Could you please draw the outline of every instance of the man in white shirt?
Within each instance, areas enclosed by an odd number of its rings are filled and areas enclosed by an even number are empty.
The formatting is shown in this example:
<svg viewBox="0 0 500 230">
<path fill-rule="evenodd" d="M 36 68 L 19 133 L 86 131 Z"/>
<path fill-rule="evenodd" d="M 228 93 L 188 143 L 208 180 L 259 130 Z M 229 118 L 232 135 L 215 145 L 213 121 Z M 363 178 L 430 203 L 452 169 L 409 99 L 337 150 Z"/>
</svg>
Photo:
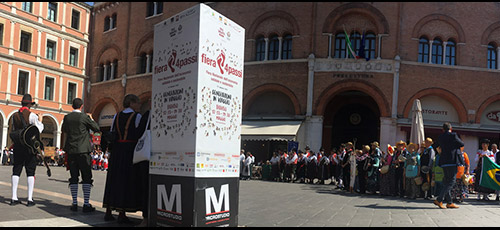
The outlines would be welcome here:
<svg viewBox="0 0 500 230">
<path fill-rule="evenodd" d="M 243 148 L 240 153 L 240 179 L 244 178 L 243 177 L 243 173 L 245 166 L 245 151 Z"/>
<path fill-rule="evenodd" d="M 12 197 L 10 205 L 16 205 L 22 203 L 18 200 L 17 193 L 17 189 L 20 175 L 24 166 L 26 171 L 28 182 L 28 197 L 27 206 L 30 207 L 35 205 L 33 198 L 33 194 L 35 178 L 34 176 L 36 168 L 37 160 L 36 155 L 32 153 L 27 147 L 20 143 L 14 142 L 14 162 L 12 180 Z M 13 114 L 13 122 L 14 130 L 24 129 L 23 122 L 27 125 L 35 125 L 41 134 L 44 128 L 42 121 L 43 117 L 39 114 L 35 114 L 29 110 L 35 103 L 29 93 L 23 96 L 21 103 L 22 107 L 19 109 L 19 113 Z"/>
<path fill-rule="evenodd" d="M 288 170 L 287 169 L 286 181 L 289 182 L 293 182 L 295 175 L 297 165 L 298 157 L 295 149 L 292 149 L 292 150 L 289 155 L 286 162 Z"/>
</svg>

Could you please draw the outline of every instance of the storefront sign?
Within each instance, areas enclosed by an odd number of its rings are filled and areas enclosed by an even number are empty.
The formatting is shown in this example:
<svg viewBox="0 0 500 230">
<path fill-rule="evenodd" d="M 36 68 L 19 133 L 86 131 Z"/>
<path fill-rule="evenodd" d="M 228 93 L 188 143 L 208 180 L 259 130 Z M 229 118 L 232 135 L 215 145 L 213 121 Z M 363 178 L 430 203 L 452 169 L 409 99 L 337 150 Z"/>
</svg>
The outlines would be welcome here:
<svg viewBox="0 0 500 230">
<path fill-rule="evenodd" d="M 424 122 L 427 120 L 430 121 L 456 122 L 460 121 L 458 120 L 458 114 L 452 104 L 445 99 L 437 96 L 427 96 L 420 98 L 422 108 L 422 114 Z M 412 118 L 412 111 L 410 111 L 409 117 Z"/>
<path fill-rule="evenodd" d="M 220 196 L 226 197 L 223 202 L 238 203 L 239 156 L 241 140 L 241 119 L 243 79 L 244 29 L 204 4 L 200 4 L 182 12 L 160 23 L 155 26 L 152 95 L 152 118 L 151 122 L 152 140 L 152 154 L 150 162 L 150 178 L 157 178 L 150 184 L 159 191 L 150 196 L 168 197 L 168 202 L 149 202 L 152 206 L 152 222 L 156 225 L 193 226 L 218 226 L 223 225 L 236 226 L 237 208 L 230 210 L 220 206 Z M 201 212 L 206 212 L 205 207 L 200 211 L 197 202 L 186 209 L 184 205 L 189 199 L 194 200 L 200 186 L 208 189 L 209 198 L 217 197 L 213 211 L 207 214 L 204 221 L 192 219 L 200 217 Z M 195 183 L 182 190 L 182 197 L 174 197 L 183 203 L 182 212 L 172 211 L 172 194 L 178 189 L 172 184 L 166 187 L 164 191 L 171 191 L 168 196 L 164 194 L 162 184 L 175 178 L 185 184 Z M 184 213 L 194 211 L 194 215 L 184 216 Z"/>
<path fill-rule="evenodd" d="M 500 111 L 492 111 L 494 112 L 489 112 L 487 115 L 488 120 L 489 120 L 500 123 Z"/>
<path fill-rule="evenodd" d="M 113 119 L 116 113 L 116 111 L 113 105 L 112 104 L 108 104 L 104 106 L 99 116 L 99 121 L 98 123 L 100 127 L 109 127 L 112 125 Z"/>
</svg>

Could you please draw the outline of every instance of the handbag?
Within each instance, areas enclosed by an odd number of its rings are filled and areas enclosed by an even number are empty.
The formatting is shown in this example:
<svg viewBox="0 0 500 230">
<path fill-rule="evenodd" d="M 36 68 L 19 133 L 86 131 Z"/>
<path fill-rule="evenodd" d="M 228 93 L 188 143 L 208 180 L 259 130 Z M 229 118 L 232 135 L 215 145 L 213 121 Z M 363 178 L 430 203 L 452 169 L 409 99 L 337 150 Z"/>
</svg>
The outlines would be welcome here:
<svg viewBox="0 0 500 230">
<path fill-rule="evenodd" d="M 138 141 L 134 150 L 133 160 L 133 164 L 135 164 L 144 161 L 148 161 L 150 160 L 151 150 L 151 133 L 150 129 L 147 128 L 149 125 L 150 120 L 150 116 L 149 115 L 148 120 L 146 126 L 146 129 L 141 137 Z"/>
</svg>

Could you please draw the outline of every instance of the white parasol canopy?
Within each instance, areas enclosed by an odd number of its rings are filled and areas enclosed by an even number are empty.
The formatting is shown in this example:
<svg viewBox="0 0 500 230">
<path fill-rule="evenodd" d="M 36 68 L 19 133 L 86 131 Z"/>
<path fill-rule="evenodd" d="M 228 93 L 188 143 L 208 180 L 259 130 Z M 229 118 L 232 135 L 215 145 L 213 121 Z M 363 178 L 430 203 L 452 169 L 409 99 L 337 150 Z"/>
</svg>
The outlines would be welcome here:
<svg viewBox="0 0 500 230">
<path fill-rule="evenodd" d="M 420 145 L 425 139 L 424 130 L 424 126 L 422 114 L 422 109 L 421 104 L 419 99 L 415 99 L 412 109 L 412 121 L 410 137 L 410 142 L 413 143 Z"/>
</svg>

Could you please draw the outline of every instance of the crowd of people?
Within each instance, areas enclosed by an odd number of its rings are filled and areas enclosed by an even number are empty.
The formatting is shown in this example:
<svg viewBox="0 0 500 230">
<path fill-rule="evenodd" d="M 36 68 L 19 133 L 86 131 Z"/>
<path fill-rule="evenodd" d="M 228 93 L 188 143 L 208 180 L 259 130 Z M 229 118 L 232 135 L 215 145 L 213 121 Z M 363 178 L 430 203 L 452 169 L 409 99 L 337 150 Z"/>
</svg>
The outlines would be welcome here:
<svg viewBox="0 0 500 230">
<path fill-rule="evenodd" d="M 107 171 L 109 162 L 108 160 L 109 158 L 109 151 L 103 152 L 100 146 L 95 146 L 94 150 L 91 152 L 92 162 L 92 169 L 94 170 Z"/>
<path fill-rule="evenodd" d="M 324 184 L 328 181 L 338 189 L 353 193 L 366 194 L 377 194 L 383 196 L 389 196 L 412 199 L 422 198 L 427 200 L 438 197 L 444 188 L 443 182 L 444 176 L 443 168 L 447 165 L 440 165 L 441 147 L 437 147 L 431 138 L 426 138 L 424 142 L 419 144 L 400 141 L 393 146 L 389 145 L 382 151 L 378 142 L 374 142 L 369 145 L 363 145 L 361 149 L 355 149 L 353 142 L 348 142 L 326 153 L 322 147 L 317 153 L 306 147 L 304 152 L 293 150 L 288 153 L 280 150 L 274 152 L 272 158 L 265 163 L 270 169 L 270 176 L 264 179 L 280 182 L 288 182 L 316 184 Z M 481 157 L 488 157 L 498 164 L 500 160 L 498 146 L 494 143 L 489 150 L 490 141 L 485 139 L 481 141 L 481 148 L 474 157 L 477 166 L 474 170 L 470 168 L 469 155 L 464 150 L 463 146 L 459 148 L 464 162 L 458 165 L 454 183 L 450 192 L 453 202 L 460 203 L 472 193 L 478 193 L 477 199 L 489 200 L 488 195 L 496 193 L 496 200 L 499 200 L 499 192 L 480 186 L 478 182 L 480 178 L 481 164 Z M 244 167 L 250 167 L 249 161 L 245 159 Z"/>
</svg>

